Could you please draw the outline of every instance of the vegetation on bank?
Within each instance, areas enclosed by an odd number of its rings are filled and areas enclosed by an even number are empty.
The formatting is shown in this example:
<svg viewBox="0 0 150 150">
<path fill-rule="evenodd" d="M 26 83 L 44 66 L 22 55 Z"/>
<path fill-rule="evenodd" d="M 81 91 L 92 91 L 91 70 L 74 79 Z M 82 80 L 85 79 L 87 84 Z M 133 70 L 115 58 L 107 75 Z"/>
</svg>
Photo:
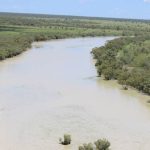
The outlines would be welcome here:
<svg viewBox="0 0 150 150">
<path fill-rule="evenodd" d="M 66 16 L 44 15 L 26 14 L 4 13 L 0 13 L 0 23 L 1 21 L 0 28 L 0 60 L 2 60 L 19 54 L 26 50 L 26 49 L 31 47 L 31 43 L 34 41 L 38 41 L 54 39 L 58 39 L 72 37 L 98 36 L 129 36 L 133 35 L 135 36 L 145 34 L 150 34 L 150 28 L 149 21 L 143 20 L 130 20 L 120 19 L 100 18 L 80 17 L 70 16 Z"/>
<path fill-rule="evenodd" d="M 98 73 L 99 75 L 103 74 L 106 80 L 117 79 L 123 86 L 126 90 L 128 85 L 134 87 L 143 92 L 150 94 L 150 21 L 146 20 L 134 20 L 122 19 L 100 18 L 81 17 L 69 16 L 42 15 L 28 14 L 2 13 L 0 13 L 0 60 L 15 56 L 21 53 L 31 47 L 31 43 L 35 41 L 41 41 L 53 39 L 58 39 L 74 37 L 97 36 L 120 36 L 123 38 L 116 39 L 107 43 L 105 46 L 98 48 L 93 49 L 94 56 L 97 60 L 96 67 L 97 65 Z"/>
<path fill-rule="evenodd" d="M 79 150 L 109 150 L 110 146 L 110 142 L 105 139 L 100 139 L 96 141 L 95 140 L 94 144 L 90 143 L 86 144 L 83 144 L 83 146 L 79 146 Z"/>
<path fill-rule="evenodd" d="M 128 37 L 124 37 L 113 40 L 108 42 L 105 46 L 98 48 L 93 49 L 92 53 L 93 53 L 97 61 L 96 64 L 99 76 L 104 75 L 105 80 L 117 79 L 119 83 L 123 85 L 124 88 L 127 88 L 127 86 L 131 86 L 141 91 L 150 95 L 150 36 L 148 35 L 140 35 L 142 36 Z"/>
</svg>

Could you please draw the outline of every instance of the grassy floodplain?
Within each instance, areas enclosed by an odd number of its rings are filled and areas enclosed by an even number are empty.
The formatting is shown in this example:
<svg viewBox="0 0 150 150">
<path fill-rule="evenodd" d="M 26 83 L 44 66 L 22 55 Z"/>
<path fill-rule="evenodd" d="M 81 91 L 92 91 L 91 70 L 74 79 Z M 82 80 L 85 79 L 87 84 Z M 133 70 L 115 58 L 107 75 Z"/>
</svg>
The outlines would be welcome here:
<svg viewBox="0 0 150 150">
<path fill-rule="evenodd" d="M 71 16 L 47 15 L 26 14 L 6 13 L 0 13 L 0 60 L 3 60 L 7 58 L 12 57 L 21 53 L 27 49 L 31 47 L 31 43 L 35 41 L 41 41 L 53 39 L 57 39 L 74 37 L 97 36 L 121 36 L 121 38 L 111 41 L 103 47 L 94 49 L 93 53 L 97 61 L 96 65 L 97 65 L 99 75 L 103 74 L 107 80 L 114 79 L 118 79 L 121 84 L 125 85 L 129 85 L 138 89 L 146 93 L 150 94 L 150 21 L 146 20 L 115 19 L 111 18 L 98 18 Z"/>
</svg>

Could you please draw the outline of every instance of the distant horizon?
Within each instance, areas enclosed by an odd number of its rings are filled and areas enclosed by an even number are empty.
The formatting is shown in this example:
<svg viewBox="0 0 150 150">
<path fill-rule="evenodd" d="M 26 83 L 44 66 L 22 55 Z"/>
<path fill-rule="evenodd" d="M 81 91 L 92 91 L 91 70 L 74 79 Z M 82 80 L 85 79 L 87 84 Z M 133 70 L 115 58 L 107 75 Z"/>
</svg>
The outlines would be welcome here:
<svg viewBox="0 0 150 150">
<path fill-rule="evenodd" d="M 39 14 L 51 14 L 58 15 L 56 14 L 63 15 L 80 16 L 91 17 L 95 17 L 114 18 L 131 19 L 150 20 L 150 0 L 128 0 L 124 1 L 120 0 L 60 0 L 34 0 L 30 1 L 28 0 L 24 1 L 20 0 L 2 0 L 1 3 L 0 8 L 0 12 L 24 13 Z"/>
<path fill-rule="evenodd" d="M 29 15 L 27 14 L 38 15 L 42 15 L 57 16 L 62 16 L 75 17 L 92 18 L 106 19 L 110 19 L 125 20 L 133 20 L 146 21 L 150 21 L 150 19 L 146 19 L 134 18 L 120 18 L 112 17 L 98 16 L 88 16 L 84 15 L 86 16 L 77 15 L 73 15 L 59 14 L 53 14 L 43 13 L 39 13 L 25 12 L 3 12 L 5 11 L 1 12 L 0 10 L 0 14 L 1 13 L 5 14 L 3 13 L 7 14 L 5 13 L 12 14 L 24 14 Z"/>
</svg>

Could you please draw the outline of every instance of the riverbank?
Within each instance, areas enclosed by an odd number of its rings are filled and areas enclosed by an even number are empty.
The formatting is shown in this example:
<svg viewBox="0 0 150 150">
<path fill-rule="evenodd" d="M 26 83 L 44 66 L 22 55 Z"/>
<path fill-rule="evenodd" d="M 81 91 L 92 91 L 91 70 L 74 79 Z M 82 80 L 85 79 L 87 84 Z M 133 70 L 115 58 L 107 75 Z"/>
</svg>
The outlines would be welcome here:
<svg viewBox="0 0 150 150">
<path fill-rule="evenodd" d="M 122 84 L 124 89 L 128 89 L 128 86 L 130 86 L 150 95 L 150 37 L 148 36 L 140 36 L 136 37 L 124 37 L 110 41 L 104 46 L 98 48 L 94 48 L 92 52 L 94 56 L 94 57 L 97 61 L 96 64 L 99 76 L 103 75 L 106 80 L 117 79 L 120 84 Z"/>
<path fill-rule="evenodd" d="M 61 34 L 56 31 L 53 33 L 52 31 L 48 31 L 48 33 L 45 31 L 40 31 L 36 33 L 12 33 L 8 32 L 0 33 L 0 60 L 5 60 L 7 58 L 13 57 L 20 54 L 30 48 L 31 48 L 32 43 L 38 41 L 45 41 L 55 39 L 63 39 L 67 38 L 76 37 L 85 36 L 82 34 L 77 34 L 69 33 L 69 31 L 65 31 L 62 33 Z M 89 36 L 88 33 L 87 36 Z"/>
</svg>

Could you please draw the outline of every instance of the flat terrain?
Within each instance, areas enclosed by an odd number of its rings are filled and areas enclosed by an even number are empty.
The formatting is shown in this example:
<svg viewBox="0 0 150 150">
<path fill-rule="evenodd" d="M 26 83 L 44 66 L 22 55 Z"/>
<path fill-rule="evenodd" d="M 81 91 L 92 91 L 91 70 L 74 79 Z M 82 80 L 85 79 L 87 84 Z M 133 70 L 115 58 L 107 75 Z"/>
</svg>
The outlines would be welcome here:
<svg viewBox="0 0 150 150">
<path fill-rule="evenodd" d="M 0 13 L 0 60 L 17 55 L 24 51 L 31 46 L 32 41 L 40 41 L 54 39 L 58 39 L 72 37 L 98 36 L 128 36 L 149 35 L 150 31 L 150 21 L 144 20 L 129 20 L 121 19 L 101 18 L 79 17 L 71 16 L 67 16 L 45 15 L 25 14 L 5 13 Z"/>
</svg>

